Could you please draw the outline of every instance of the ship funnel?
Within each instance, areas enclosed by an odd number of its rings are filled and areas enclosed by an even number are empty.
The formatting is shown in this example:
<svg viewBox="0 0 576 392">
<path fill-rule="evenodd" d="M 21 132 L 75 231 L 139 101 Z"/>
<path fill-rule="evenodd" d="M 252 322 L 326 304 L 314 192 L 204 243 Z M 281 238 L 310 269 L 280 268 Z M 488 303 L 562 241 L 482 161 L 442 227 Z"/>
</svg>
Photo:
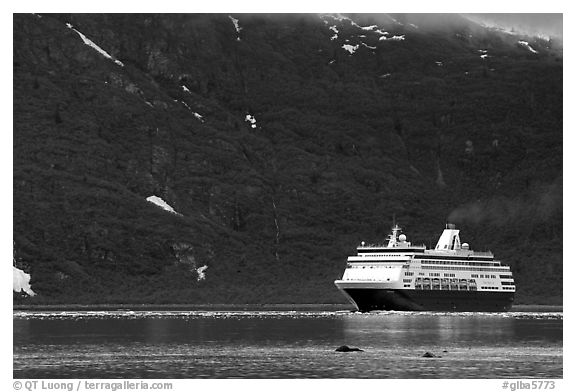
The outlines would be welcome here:
<svg viewBox="0 0 576 392">
<path fill-rule="evenodd" d="M 454 224 L 448 223 L 436 245 L 435 250 L 457 250 L 461 249 L 461 245 L 459 235 L 459 230 L 456 229 Z"/>
</svg>

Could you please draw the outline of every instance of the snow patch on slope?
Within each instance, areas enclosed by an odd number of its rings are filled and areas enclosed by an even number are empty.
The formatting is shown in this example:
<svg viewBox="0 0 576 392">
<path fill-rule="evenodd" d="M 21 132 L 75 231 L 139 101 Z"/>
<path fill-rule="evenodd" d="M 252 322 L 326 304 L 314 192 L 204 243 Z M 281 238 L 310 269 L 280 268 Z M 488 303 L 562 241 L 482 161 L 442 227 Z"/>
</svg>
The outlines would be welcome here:
<svg viewBox="0 0 576 392">
<path fill-rule="evenodd" d="M 342 45 L 342 48 L 347 51 L 351 54 L 354 54 L 355 52 L 359 47 L 359 45 L 353 45 L 346 44 Z"/>
<path fill-rule="evenodd" d="M 192 113 L 195 117 L 197 119 L 201 122 L 202 122 L 206 121 L 204 120 L 202 115 L 198 113 L 193 111 L 187 103 L 181 100 L 174 100 L 174 102 L 180 103 L 185 106 L 188 110 L 192 112 Z M 184 86 L 182 86 L 184 90 L 189 92 L 189 90 Z"/>
<path fill-rule="evenodd" d="M 73 27 L 70 23 L 66 23 L 66 26 L 70 29 L 76 32 L 81 38 L 85 44 L 91 47 L 103 56 L 108 59 L 113 61 L 118 65 L 124 67 L 124 64 L 120 61 L 114 58 L 95 43 Z"/>
<path fill-rule="evenodd" d="M 182 101 L 175 100 L 175 102 L 178 102 L 184 105 L 188 110 L 192 111 L 190 107 L 186 102 Z"/>
<path fill-rule="evenodd" d="M 255 128 L 257 127 L 256 122 L 256 120 L 254 116 L 250 114 L 247 114 L 245 118 L 245 121 L 251 123 L 251 128 Z"/>
<path fill-rule="evenodd" d="M 333 31 L 335 34 L 329 39 L 334 40 L 338 38 L 338 32 L 339 32 L 336 26 L 334 25 L 335 26 L 330 26 L 329 29 Z"/>
<path fill-rule="evenodd" d="M 237 37 L 237 41 L 241 41 L 240 40 L 239 34 L 242 29 L 243 28 L 239 26 L 239 20 L 234 18 L 233 17 L 229 15 L 229 17 L 233 24 L 238 35 Z"/>
<path fill-rule="evenodd" d="M 31 296 L 35 296 L 37 294 L 30 288 L 30 282 L 31 276 L 23 271 L 13 266 L 13 291 L 19 293 L 22 291 Z"/>
<path fill-rule="evenodd" d="M 205 272 L 208 267 L 209 266 L 205 265 L 200 267 L 196 270 L 196 271 L 198 275 L 197 280 L 200 281 L 206 279 Z"/>
<path fill-rule="evenodd" d="M 178 213 L 177 213 L 174 209 L 159 197 L 152 195 L 154 196 L 151 196 L 146 199 L 147 201 L 156 205 L 169 212 L 173 213 L 177 215 L 182 215 Z"/>
<path fill-rule="evenodd" d="M 195 118 L 199 120 L 200 122 L 204 122 L 203 116 L 202 115 L 198 113 L 193 111 L 190 107 L 190 106 L 185 103 L 186 102 L 180 101 L 189 111 L 191 111 Z"/>
<path fill-rule="evenodd" d="M 391 37 L 382 36 L 378 39 L 380 40 L 386 40 L 401 41 L 405 40 L 405 35 L 395 35 Z"/>
<path fill-rule="evenodd" d="M 533 53 L 537 54 L 538 52 L 531 47 L 527 41 L 518 41 L 519 44 L 525 47 Z"/>
<path fill-rule="evenodd" d="M 333 21 L 341 23 L 345 21 L 349 23 L 353 26 L 364 31 L 371 32 L 382 35 L 388 35 L 389 33 L 380 29 L 379 29 L 378 25 L 361 26 L 348 17 L 340 14 L 335 15 L 325 15 L 319 16 L 323 19 L 324 24 L 329 25 L 328 21 L 325 18 L 329 17 L 333 19 Z M 329 29 L 333 31 L 335 35 L 331 37 L 331 40 L 337 39 L 339 32 L 335 24 L 334 26 L 329 26 Z M 364 35 L 359 37 L 365 37 Z"/>
</svg>

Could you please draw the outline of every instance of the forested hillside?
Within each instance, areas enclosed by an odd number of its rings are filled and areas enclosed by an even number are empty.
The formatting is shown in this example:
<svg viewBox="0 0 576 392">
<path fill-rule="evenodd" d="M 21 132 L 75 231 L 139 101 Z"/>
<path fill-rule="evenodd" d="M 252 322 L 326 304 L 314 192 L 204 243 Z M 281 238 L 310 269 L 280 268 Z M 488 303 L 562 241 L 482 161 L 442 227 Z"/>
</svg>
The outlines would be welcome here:
<svg viewBox="0 0 576 392">
<path fill-rule="evenodd" d="M 518 36 L 484 28 L 456 15 L 305 15 L 179 14 L 175 15 L 15 14 L 14 19 L 13 83 L 14 87 L 13 172 L 15 266 L 29 274 L 36 296 L 14 295 L 16 303 L 346 303 L 334 285 L 359 242 L 383 242 L 394 217 L 412 243 L 434 245 L 448 220 L 459 225 L 462 240 L 476 250 L 492 250 L 499 260 L 511 266 L 517 280 L 517 303 L 562 304 L 562 48 L 552 40 Z M 145 199 L 155 195 L 174 209 L 174 214 Z"/>
</svg>

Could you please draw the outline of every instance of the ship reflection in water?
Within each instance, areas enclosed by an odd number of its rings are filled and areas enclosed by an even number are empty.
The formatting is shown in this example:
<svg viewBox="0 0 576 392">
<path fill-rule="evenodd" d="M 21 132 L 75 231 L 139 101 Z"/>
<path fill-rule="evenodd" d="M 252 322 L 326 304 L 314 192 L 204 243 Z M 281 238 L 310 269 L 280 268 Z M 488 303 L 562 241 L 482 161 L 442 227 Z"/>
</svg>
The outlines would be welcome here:
<svg viewBox="0 0 576 392">
<path fill-rule="evenodd" d="M 351 378 L 562 378 L 562 313 L 469 313 L 379 312 L 374 313 L 327 312 L 249 311 L 139 312 L 14 312 L 14 378 Z M 342 344 L 362 348 L 364 352 L 342 353 L 333 351 Z M 423 359 L 424 352 L 431 352 L 440 357 Z"/>
</svg>

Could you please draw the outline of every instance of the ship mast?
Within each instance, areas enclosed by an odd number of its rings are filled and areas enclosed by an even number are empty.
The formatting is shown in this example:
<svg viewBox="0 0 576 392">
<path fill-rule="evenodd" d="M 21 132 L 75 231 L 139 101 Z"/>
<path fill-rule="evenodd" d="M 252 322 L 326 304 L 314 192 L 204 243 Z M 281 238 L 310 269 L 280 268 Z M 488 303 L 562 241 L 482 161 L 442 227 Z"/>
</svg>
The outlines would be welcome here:
<svg viewBox="0 0 576 392">
<path fill-rule="evenodd" d="M 391 234 L 388 237 L 388 243 L 387 248 L 396 247 L 398 244 L 398 234 L 401 230 L 401 229 L 398 225 L 394 223 Z"/>
</svg>

